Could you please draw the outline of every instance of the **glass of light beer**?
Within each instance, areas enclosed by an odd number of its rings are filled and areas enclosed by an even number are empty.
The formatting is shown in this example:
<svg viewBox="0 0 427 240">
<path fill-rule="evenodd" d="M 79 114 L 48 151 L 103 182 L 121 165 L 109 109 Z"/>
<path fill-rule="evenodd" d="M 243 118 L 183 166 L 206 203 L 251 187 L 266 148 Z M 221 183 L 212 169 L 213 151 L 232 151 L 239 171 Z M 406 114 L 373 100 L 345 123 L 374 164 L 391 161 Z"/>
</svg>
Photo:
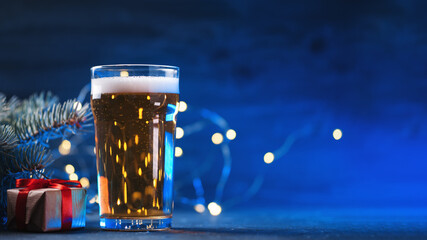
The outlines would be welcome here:
<svg viewBox="0 0 427 240">
<path fill-rule="evenodd" d="M 98 189 L 100 212 L 100 227 L 104 229 L 137 231 L 142 230 L 160 230 L 170 228 L 173 204 L 173 166 L 176 117 L 178 110 L 177 106 L 179 99 L 179 68 L 172 66 L 137 64 L 129 65 L 108 65 L 91 67 L 91 104 L 94 117 L 97 166 L 98 176 Z"/>
</svg>

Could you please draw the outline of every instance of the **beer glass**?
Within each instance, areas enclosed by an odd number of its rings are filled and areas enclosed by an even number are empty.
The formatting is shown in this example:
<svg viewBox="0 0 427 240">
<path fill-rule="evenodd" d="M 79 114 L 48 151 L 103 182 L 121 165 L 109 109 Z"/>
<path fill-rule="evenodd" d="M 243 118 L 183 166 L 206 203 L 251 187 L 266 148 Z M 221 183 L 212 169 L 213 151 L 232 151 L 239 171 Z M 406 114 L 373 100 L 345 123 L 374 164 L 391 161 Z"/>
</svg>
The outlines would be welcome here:
<svg viewBox="0 0 427 240">
<path fill-rule="evenodd" d="M 170 228 L 173 204 L 173 166 L 176 117 L 178 110 L 177 106 L 179 99 L 179 68 L 171 66 L 133 64 L 131 65 L 112 65 L 96 66 L 91 68 L 91 104 L 94 117 L 97 167 L 98 175 L 98 189 L 100 212 L 100 227 L 104 229 L 117 230 L 158 230 Z"/>
</svg>

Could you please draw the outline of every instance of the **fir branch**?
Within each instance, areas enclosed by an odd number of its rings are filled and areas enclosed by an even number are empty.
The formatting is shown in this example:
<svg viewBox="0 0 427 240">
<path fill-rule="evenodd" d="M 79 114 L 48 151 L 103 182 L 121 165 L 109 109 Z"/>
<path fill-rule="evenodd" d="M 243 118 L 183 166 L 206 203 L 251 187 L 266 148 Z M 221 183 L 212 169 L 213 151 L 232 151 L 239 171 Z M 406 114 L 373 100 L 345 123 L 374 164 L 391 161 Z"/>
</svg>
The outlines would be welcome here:
<svg viewBox="0 0 427 240">
<path fill-rule="evenodd" d="M 23 100 L 19 107 L 21 111 L 21 114 L 26 114 L 34 111 L 34 109 L 42 109 L 47 108 L 53 105 L 59 101 L 59 98 L 48 91 L 49 92 L 42 92 L 39 94 L 36 93 L 31 95 L 28 99 Z"/>
<path fill-rule="evenodd" d="M 89 104 L 85 104 L 81 107 L 81 103 L 76 100 L 69 100 L 61 104 L 54 104 L 47 108 L 25 114 L 15 123 L 15 132 L 21 144 L 30 141 L 34 141 L 42 143 L 46 143 L 51 139 L 62 137 L 68 133 L 75 134 L 76 130 L 82 128 L 82 124 L 90 120 L 92 115 L 90 109 Z"/>
<path fill-rule="evenodd" d="M 4 94 L 0 93 L 0 122 L 10 122 L 11 120 L 11 116 L 16 108 L 20 103 L 19 99 L 15 96 L 12 96 L 11 99 L 10 98 L 8 102 L 6 97 Z"/>
<path fill-rule="evenodd" d="M 16 147 L 18 142 L 18 139 L 12 127 L 8 125 L 0 125 L 0 151 L 12 149 Z"/>
<path fill-rule="evenodd" d="M 53 159 L 50 152 L 47 148 L 40 144 L 31 144 L 19 146 L 14 149 L 0 152 L 0 177 L 3 177 L 7 175 L 12 173 L 16 173 L 26 171 L 41 171 L 53 161 Z"/>
<path fill-rule="evenodd" d="M 20 101 L 16 97 L 12 97 L 7 104 L 8 111 L 8 115 L 6 119 L 5 119 L 8 123 L 12 123 L 18 121 L 21 116 L 24 115 L 30 114 L 39 109 L 45 109 L 57 103 L 58 103 L 58 97 L 54 95 L 50 92 L 42 92 L 38 94 L 37 93 L 33 94 L 27 99 Z"/>
<path fill-rule="evenodd" d="M 14 161 L 15 164 L 11 166 L 10 171 L 11 172 L 29 171 L 36 170 L 42 170 L 53 161 L 53 159 L 49 150 L 43 146 L 39 144 L 32 144 L 30 145 L 18 147 L 16 154 L 16 159 L 18 159 L 21 161 Z"/>
</svg>

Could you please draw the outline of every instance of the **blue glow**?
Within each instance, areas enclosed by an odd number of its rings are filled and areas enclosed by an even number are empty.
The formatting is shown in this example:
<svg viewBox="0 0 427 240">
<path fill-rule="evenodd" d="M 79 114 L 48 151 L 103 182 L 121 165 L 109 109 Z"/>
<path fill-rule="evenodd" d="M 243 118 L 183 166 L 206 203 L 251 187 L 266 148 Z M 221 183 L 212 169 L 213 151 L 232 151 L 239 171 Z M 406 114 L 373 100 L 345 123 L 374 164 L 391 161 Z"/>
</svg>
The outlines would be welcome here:
<svg viewBox="0 0 427 240">
<path fill-rule="evenodd" d="M 173 121 L 175 118 L 177 111 L 176 105 L 170 104 L 168 104 L 167 107 L 166 121 Z"/>
<path fill-rule="evenodd" d="M 163 211 L 166 213 L 171 213 L 171 209 L 168 207 L 173 205 L 171 203 L 173 200 L 173 172 L 174 150 L 173 137 L 172 133 L 166 132 L 165 133 L 165 148 L 164 165 L 165 177 L 164 177 L 163 196 L 164 206 Z"/>
</svg>

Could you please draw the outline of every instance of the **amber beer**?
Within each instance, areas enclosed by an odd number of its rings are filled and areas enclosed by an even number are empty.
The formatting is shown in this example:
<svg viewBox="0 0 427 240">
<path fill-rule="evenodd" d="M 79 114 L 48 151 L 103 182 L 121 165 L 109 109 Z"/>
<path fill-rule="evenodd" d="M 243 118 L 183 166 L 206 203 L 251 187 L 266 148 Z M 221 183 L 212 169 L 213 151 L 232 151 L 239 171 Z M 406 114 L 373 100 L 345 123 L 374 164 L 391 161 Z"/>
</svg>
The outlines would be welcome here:
<svg viewBox="0 0 427 240">
<path fill-rule="evenodd" d="M 95 125 L 95 134 L 98 180 L 101 227 L 109 229 L 130 230 L 152 230 L 170 227 L 170 220 L 172 216 L 173 196 L 172 182 L 173 176 L 174 136 L 176 123 L 177 105 L 179 100 L 178 89 L 178 77 L 146 76 L 115 76 L 117 77 L 92 78 L 92 87 L 91 102 Z M 120 70 L 122 75 L 125 70 Z M 126 71 L 127 75 L 132 71 Z"/>
</svg>

